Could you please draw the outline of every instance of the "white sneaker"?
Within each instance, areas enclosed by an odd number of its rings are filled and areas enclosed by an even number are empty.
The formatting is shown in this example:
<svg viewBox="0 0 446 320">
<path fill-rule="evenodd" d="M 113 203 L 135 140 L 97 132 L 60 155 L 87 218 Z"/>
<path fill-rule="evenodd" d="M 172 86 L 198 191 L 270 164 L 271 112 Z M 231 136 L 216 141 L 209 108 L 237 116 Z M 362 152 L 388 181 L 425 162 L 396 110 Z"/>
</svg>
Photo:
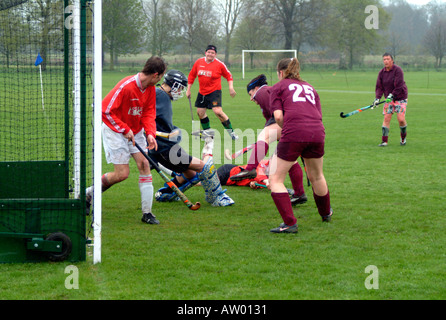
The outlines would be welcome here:
<svg viewBox="0 0 446 320">
<path fill-rule="evenodd" d="M 388 143 L 387 142 L 383 142 L 377 146 L 382 147 L 384 147 L 388 145 Z"/>
<path fill-rule="evenodd" d="M 239 137 L 236 135 L 234 131 L 233 130 L 230 134 L 230 135 L 233 141 L 234 140 L 238 140 Z"/>
<path fill-rule="evenodd" d="M 400 144 L 401 146 L 405 146 L 406 144 L 406 138 L 403 139 L 402 137 L 400 140 Z"/>
</svg>

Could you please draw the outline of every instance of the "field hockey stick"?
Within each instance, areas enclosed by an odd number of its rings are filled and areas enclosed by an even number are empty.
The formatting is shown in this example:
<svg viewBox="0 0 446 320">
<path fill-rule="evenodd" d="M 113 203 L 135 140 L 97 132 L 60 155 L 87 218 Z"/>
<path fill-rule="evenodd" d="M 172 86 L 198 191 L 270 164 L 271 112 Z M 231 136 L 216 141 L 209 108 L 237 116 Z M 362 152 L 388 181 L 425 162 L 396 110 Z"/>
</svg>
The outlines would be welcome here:
<svg viewBox="0 0 446 320">
<path fill-rule="evenodd" d="M 171 138 L 178 136 L 180 134 L 180 130 L 176 129 L 178 130 L 175 130 L 169 133 L 158 131 L 156 131 L 156 136 L 157 136 L 170 139 Z"/>
<path fill-rule="evenodd" d="M 304 170 L 306 174 L 307 180 L 307 186 L 311 186 L 310 179 L 309 181 L 308 175 L 305 164 L 304 160 L 301 156 L 301 158 L 303 164 Z"/>
<path fill-rule="evenodd" d="M 211 130 L 207 129 L 209 130 L 202 130 L 194 131 L 190 134 L 193 136 L 200 137 L 204 137 L 204 138 L 208 137 L 212 137 L 215 136 L 215 132 Z"/>
<path fill-rule="evenodd" d="M 191 97 L 188 97 L 190 109 L 192 123 L 194 121 L 193 112 L 192 108 Z"/>
<path fill-rule="evenodd" d="M 167 184 L 185 204 L 189 209 L 194 210 L 194 211 L 199 209 L 201 205 L 200 202 L 193 204 L 179 189 L 171 180 L 160 168 L 156 162 L 135 142 L 135 145 L 137 148 L 145 157 L 149 162 L 153 168 L 157 171 L 162 178 Z"/>
<path fill-rule="evenodd" d="M 340 117 L 343 118 L 345 118 L 353 115 L 364 111 L 374 107 L 381 104 L 385 102 L 385 100 L 380 102 L 379 103 L 370 105 L 356 110 L 350 112 L 346 114 L 345 115 L 342 111 L 340 114 Z"/>
<path fill-rule="evenodd" d="M 256 181 L 255 186 L 257 186 L 261 188 L 267 188 L 267 186 L 263 184 L 257 183 Z"/>
<path fill-rule="evenodd" d="M 256 143 L 254 143 L 238 151 L 231 155 L 229 149 L 226 149 L 224 153 L 226 159 L 231 160 L 236 158 L 244 154 L 255 147 Z"/>
</svg>

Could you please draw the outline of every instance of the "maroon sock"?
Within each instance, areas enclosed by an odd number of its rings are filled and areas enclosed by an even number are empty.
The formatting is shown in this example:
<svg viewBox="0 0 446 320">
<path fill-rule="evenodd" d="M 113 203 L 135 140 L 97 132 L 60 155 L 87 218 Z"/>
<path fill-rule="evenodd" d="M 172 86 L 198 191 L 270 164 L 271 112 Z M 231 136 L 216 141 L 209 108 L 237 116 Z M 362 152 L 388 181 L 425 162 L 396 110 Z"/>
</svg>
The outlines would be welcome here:
<svg viewBox="0 0 446 320">
<path fill-rule="evenodd" d="M 294 193 L 296 196 L 300 196 L 304 194 L 305 193 L 303 185 L 303 173 L 301 168 L 299 164 L 297 162 L 290 168 L 289 173 L 290 179 L 293 187 Z"/>
<path fill-rule="evenodd" d="M 250 170 L 256 169 L 260 162 L 266 155 L 268 151 L 269 147 L 269 146 L 266 142 L 262 141 L 258 141 L 253 149 L 249 159 L 248 164 L 246 168 L 247 171 L 252 171 Z"/>
<path fill-rule="evenodd" d="M 295 225 L 297 222 L 297 220 L 294 215 L 289 195 L 287 192 L 283 193 L 276 193 L 272 192 L 271 195 L 276 206 L 283 220 L 286 225 L 291 226 Z"/>
<path fill-rule="evenodd" d="M 330 199 L 329 190 L 325 196 L 319 196 L 314 193 L 314 191 L 313 190 L 313 194 L 318 210 L 318 211 L 321 217 L 330 215 L 331 206 L 330 201 Z"/>
<path fill-rule="evenodd" d="M 386 142 L 387 144 L 388 140 L 388 136 L 382 136 L 382 142 Z"/>
</svg>

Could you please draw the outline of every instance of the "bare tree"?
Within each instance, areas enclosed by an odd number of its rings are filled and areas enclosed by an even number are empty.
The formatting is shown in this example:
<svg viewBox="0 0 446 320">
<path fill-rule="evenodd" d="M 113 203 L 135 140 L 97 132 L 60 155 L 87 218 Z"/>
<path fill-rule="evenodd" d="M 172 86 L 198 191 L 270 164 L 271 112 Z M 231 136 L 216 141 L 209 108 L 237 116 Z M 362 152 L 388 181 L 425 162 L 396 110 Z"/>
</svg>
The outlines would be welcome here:
<svg viewBox="0 0 446 320">
<path fill-rule="evenodd" d="M 114 70 L 114 63 L 116 62 L 119 55 L 131 54 L 135 54 L 139 52 L 143 42 L 141 25 L 143 25 L 141 4 L 139 0 L 104 0 L 103 13 L 103 43 L 104 51 L 108 52 L 110 56 L 110 70 Z"/>
<path fill-rule="evenodd" d="M 147 34 L 146 36 L 149 47 L 153 55 L 161 56 L 173 47 L 175 39 L 175 34 L 177 34 L 179 30 L 179 26 L 175 25 L 170 9 L 171 0 L 143 0 L 143 11 L 147 21 L 148 21 Z"/>
<path fill-rule="evenodd" d="M 175 0 L 173 3 L 173 7 L 175 14 L 175 19 L 180 27 L 179 33 L 186 44 L 188 48 L 190 59 L 190 69 L 193 63 L 193 56 L 194 52 L 204 52 L 207 45 L 216 40 L 216 36 L 218 33 L 218 24 L 215 13 L 213 3 L 209 0 Z"/>
<path fill-rule="evenodd" d="M 225 48 L 225 56 L 224 60 L 226 65 L 230 66 L 229 58 L 231 46 L 231 39 L 244 5 L 247 2 L 244 0 L 223 0 L 225 1 L 220 3 L 220 9 L 223 13 L 224 22 L 225 42 L 226 47 Z"/>
<path fill-rule="evenodd" d="M 304 43 L 312 43 L 317 42 L 319 31 L 319 27 L 323 20 L 323 18 L 329 8 L 328 1 L 324 0 L 262 0 L 261 5 L 264 18 L 272 25 L 276 32 L 282 35 L 284 39 L 284 50 L 295 49 L 299 50 Z"/>
<path fill-rule="evenodd" d="M 433 23 L 427 32 L 424 39 L 424 43 L 427 50 L 435 57 L 436 61 L 436 67 L 441 68 L 442 60 L 446 53 L 446 19 L 437 20 L 437 21 Z"/>
<path fill-rule="evenodd" d="M 263 17 L 253 14 L 255 15 L 248 15 L 243 19 L 237 27 L 234 33 L 234 44 L 236 48 L 243 50 L 248 50 L 267 49 L 271 48 L 271 43 L 272 37 L 268 26 L 264 22 Z M 256 53 L 250 52 L 250 65 L 252 69 L 254 66 L 254 54 Z"/>
</svg>

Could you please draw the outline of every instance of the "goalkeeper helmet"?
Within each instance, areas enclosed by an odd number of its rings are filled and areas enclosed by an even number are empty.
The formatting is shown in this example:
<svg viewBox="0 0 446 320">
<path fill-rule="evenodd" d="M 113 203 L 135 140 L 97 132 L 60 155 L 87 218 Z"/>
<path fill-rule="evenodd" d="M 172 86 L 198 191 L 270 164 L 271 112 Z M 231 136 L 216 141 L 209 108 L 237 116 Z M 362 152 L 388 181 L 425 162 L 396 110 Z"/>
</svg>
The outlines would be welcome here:
<svg viewBox="0 0 446 320">
<path fill-rule="evenodd" d="M 172 97 L 172 101 L 173 99 L 175 101 L 184 96 L 183 95 L 185 87 L 187 87 L 188 81 L 185 75 L 181 72 L 177 70 L 170 70 L 165 74 L 164 79 L 164 83 L 166 83 L 171 89 L 170 93 Z"/>
</svg>

